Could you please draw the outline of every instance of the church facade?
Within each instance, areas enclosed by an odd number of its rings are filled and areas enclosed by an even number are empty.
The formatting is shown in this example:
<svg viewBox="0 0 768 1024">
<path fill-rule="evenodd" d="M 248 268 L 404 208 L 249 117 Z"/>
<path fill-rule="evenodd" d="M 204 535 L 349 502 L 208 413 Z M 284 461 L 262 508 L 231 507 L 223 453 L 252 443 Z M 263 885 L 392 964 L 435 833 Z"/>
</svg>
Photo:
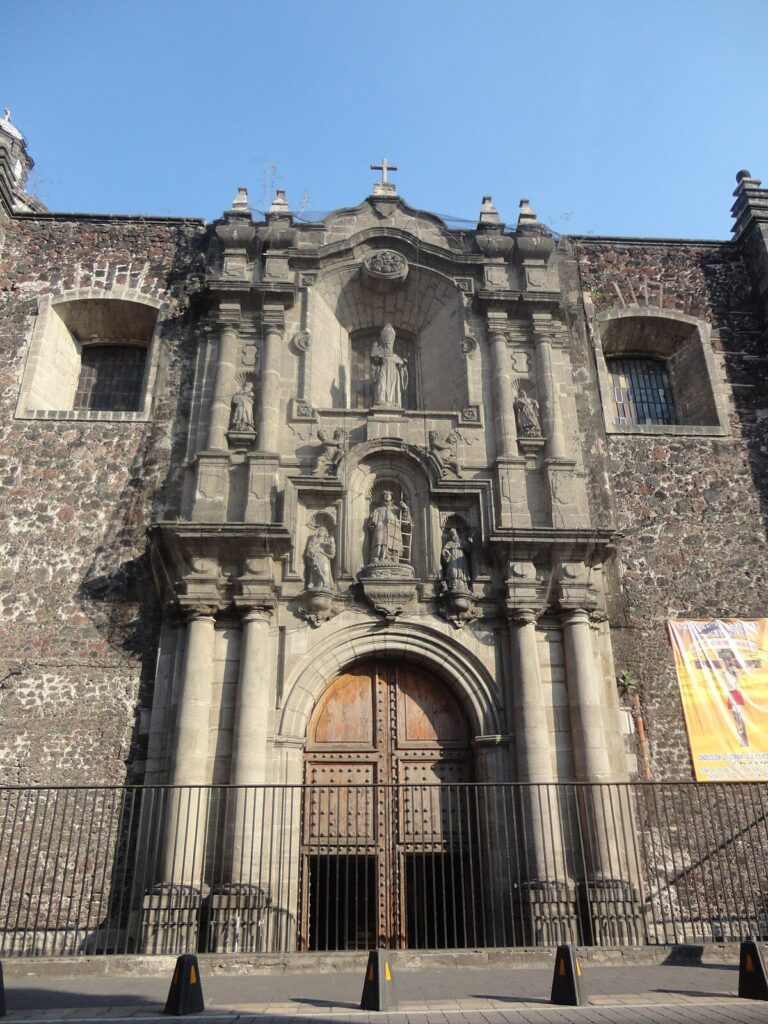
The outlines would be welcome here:
<svg viewBox="0 0 768 1024">
<path fill-rule="evenodd" d="M 533 889 L 577 875 L 561 819 L 570 810 L 535 787 L 692 780 L 692 767 L 666 626 L 668 617 L 745 618 L 766 616 L 766 303 L 768 296 L 768 193 L 745 171 L 737 179 L 732 241 L 556 237 L 523 199 L 514 227 L 483 196 L 476 224 L 458 229 L 401 199 L 385 171 L 362 201 L 312 222 L 293 215 L 282 190 L 259 220 L 242 188 L 218 221 L 49 212 L 23 189 L 32 163 L 22 136 L 8 118 L 0 124 L 0 268 L 2 561 L 0 780 L 5 786 L 127 785 L 163 795 L 163 821 L 143 823 L 158 847 L 134 908 L 136 948 L 182 948 L 206 898 L 211 916 L 225 915 L 254 881 L 254 851 L 280 849 L 281 876 L 270 897 L 284 915 L 271 946 L 323 948 L 311 897 L 340 900 L 342 891 L 311 853 L 346 845 L 344 871 L 361 872 L 376 910 L 352 923 L 393 944 L 419 944 L 398 918 L 407 900 L 399 843 L 422 842 L 409 877 L 433 871 L 452 804 L 431 811 L 432 840 L 425 839 L 427 811 L 371 804 L 369 793 L 418 792 L 518 784 L 530 832 L 521 884 Z M 603 834 L 590 845 L 587 898 L 613 879 L 636 828 L 629 803 L 586 809 L 579 794 L 571 807 Z M 637 942 L 631 877 L 620 929 Z M 547 890 L 560 919 L 580 913 Z M 206 872 L 217 857 L 224 885 L 216 890 Z M 467 928 L 446 944 L 478 944 Z M 229 786 L 226 813 L 210 802 Z M 455 805 L 469 830 L 481 819 Z M 384 812 L 397 835 L 373 827 Z M 332 803 L 355 789 L 355 807 Z"/>
</svg>

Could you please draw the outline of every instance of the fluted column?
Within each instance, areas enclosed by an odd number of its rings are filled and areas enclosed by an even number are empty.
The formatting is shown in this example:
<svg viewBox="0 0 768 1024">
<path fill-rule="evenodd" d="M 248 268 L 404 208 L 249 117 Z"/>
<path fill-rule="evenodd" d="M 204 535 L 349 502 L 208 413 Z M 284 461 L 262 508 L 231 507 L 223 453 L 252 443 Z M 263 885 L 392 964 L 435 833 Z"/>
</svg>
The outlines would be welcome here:
<svg viewBox="0 0 768 1024">
<path fill-rule="evenodd" d="M 222 323 L 220 332 L 213 395 L 210 411 L 208 438 L 208 448 L 216 450 L 228 450 L 227 436 L 230 420 L 232 397 L 235 391 L 235 376 L 238 356 L 239 338 L 238 325 L 233 319 Z"/>
<path fill-rule="evenodd" d="M 269 683 L 271 670 L 270 647 L 270 624 L 272 609 L 268 607 L 254 607 L 247 610 L 243 618 L 239 676 L 234 727 L 230 783 L 237 787 L 264 786 L 268 777 L 267 754 L 267 733 L 269 706 Z M 260 879 L 260 854 L 263 843 L 262 835 L 264 802 L 262 790 L 240 788 L 234 793 L 235 805 L 233 819 L 233 846 L 231 880 L 236 883 L 257 884 Z"/>
<path fill-rule="evenodd" d="M 261 364 L 262 369 L 261 384 L 261 396 L 257 444 L 260 451 L 274 453 L 278 451 L 279 418 L 280 410 L 280 358 L 284 327 L 283 307 L 265 308 L 263 316 L 263 346 Z"/>
<path fill-rule="evenodd" d="M 209 783 L 208 771 L 210 698 L 213 679 L 213 663 L 215 620 L 211 608 L 192 611 L 188 623 L 180 689 L 178 697 L 178 715 L 171 781 L 171 786 L 184 788 L 171 790 L 166 806 L 166 836 L 163 878 L 166 882 L 199 887 L 202 877 L 208 794 L 207 789 L 185 787 L 203 787 Z"/>
<path fill-rule="evenodd" d="M 551 332 L 546 326 L 542 326 L 534 322 L 534 337 L 536 348 L 536 375 L 539 392 L 543 422 L 543 432 L 546 438 L 546 458 L 550 460 L 558 460 L 567 458 L 561 415 L 556 391 L 552 365 L 552 355 Z"/>
<path fill-rule="evenodd" d="M 493 323 L 489 321 L 489 340 L 491 355 L 491 368 L 493 403 L 493 410 L 497 458 L 517 456 L 516 433 L 511 374 L 511 365 L 507 345 L 507 334 Z"/>
</svg>

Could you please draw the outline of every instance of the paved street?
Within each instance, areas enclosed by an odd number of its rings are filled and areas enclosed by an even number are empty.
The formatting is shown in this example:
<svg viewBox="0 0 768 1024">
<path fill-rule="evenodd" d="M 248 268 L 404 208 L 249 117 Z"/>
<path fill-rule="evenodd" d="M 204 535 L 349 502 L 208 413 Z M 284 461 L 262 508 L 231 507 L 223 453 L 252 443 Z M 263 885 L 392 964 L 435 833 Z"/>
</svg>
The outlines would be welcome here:
<svg viewBox="0 0 768 1024">
<path fill-rule="evenodd" d="M 403 971 L 395 973 L 400 1012 L 387 1014 L 387 1024 L 558 1024 L 562 1022 L 596 1024 L 764 1024 L 768 1019 L 768 1004 L 736 999 L 737 971 L 732 965 L 707 964 L 692 966 L 667 965 L 589 967 L 584 975 L 592 1005 L 582 1008 L 555 1008 L 548 1002 L 552 971 L 542 968 L 507 970 L 478 968 L 434 971 Z M 311 1018 L 312 1024 L 381 1021 L 383 1016 L 358 1010 L 363 974 L 331 971 L 323 974 L 294 974 L 202 975 L 207 1024 L 257 1021 L 261 1024 L 283 1024 L 293 1020 Z M 112 1021 L 149 1022 L 158 1018 L 167 994 L 169 977 L 117 977 L 43 978 L 15 979 L 5 986 L 10 1020 L 38 1021 Z"/>
</svg>

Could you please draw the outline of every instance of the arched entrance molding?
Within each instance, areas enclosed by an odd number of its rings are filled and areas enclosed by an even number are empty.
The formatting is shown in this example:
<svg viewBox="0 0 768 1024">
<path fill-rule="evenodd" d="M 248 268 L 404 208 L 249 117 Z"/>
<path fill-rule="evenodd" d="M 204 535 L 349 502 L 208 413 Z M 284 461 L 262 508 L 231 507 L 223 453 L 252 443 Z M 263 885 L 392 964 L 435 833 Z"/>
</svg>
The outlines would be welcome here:
<svg viewBox="0 0 768 1024">
<path fill-rule="evenodd" d="M 451 638 L 434 629 L 420 624 L 402 623 L 383 630 L 371 628 L 370 623 L 361 623 L 331 634 L 311 648 L 302 664 L 292 676 L 279 723 L 278 742 L 291 744 L 304 742 L 310 717 L 317 701 L 328 685 L 342 672 L 358 661 L 376 659 L 404 660 L 414 665 L 421 665 L 445 681 L 462 705 L 475 738 L 500 735 L 502 719 L 499 693 L 493 678 L 484 665 L 471 652 Z"/>
</svg>

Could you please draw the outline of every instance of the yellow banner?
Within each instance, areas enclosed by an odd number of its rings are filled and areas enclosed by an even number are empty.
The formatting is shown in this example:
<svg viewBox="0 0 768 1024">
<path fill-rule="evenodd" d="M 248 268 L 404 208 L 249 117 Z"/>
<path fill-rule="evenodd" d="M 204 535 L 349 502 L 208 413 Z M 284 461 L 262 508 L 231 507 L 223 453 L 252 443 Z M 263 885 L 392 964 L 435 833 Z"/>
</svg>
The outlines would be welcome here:
<svg viewBox="0 0 768 1024">
<path fill-rule="evenodd" d="M 719 620 L 672 620 L 668 622 L 696 779 L 700 781 L 768 781 L 768 619 L 723 619 Z"/>
</svg>

